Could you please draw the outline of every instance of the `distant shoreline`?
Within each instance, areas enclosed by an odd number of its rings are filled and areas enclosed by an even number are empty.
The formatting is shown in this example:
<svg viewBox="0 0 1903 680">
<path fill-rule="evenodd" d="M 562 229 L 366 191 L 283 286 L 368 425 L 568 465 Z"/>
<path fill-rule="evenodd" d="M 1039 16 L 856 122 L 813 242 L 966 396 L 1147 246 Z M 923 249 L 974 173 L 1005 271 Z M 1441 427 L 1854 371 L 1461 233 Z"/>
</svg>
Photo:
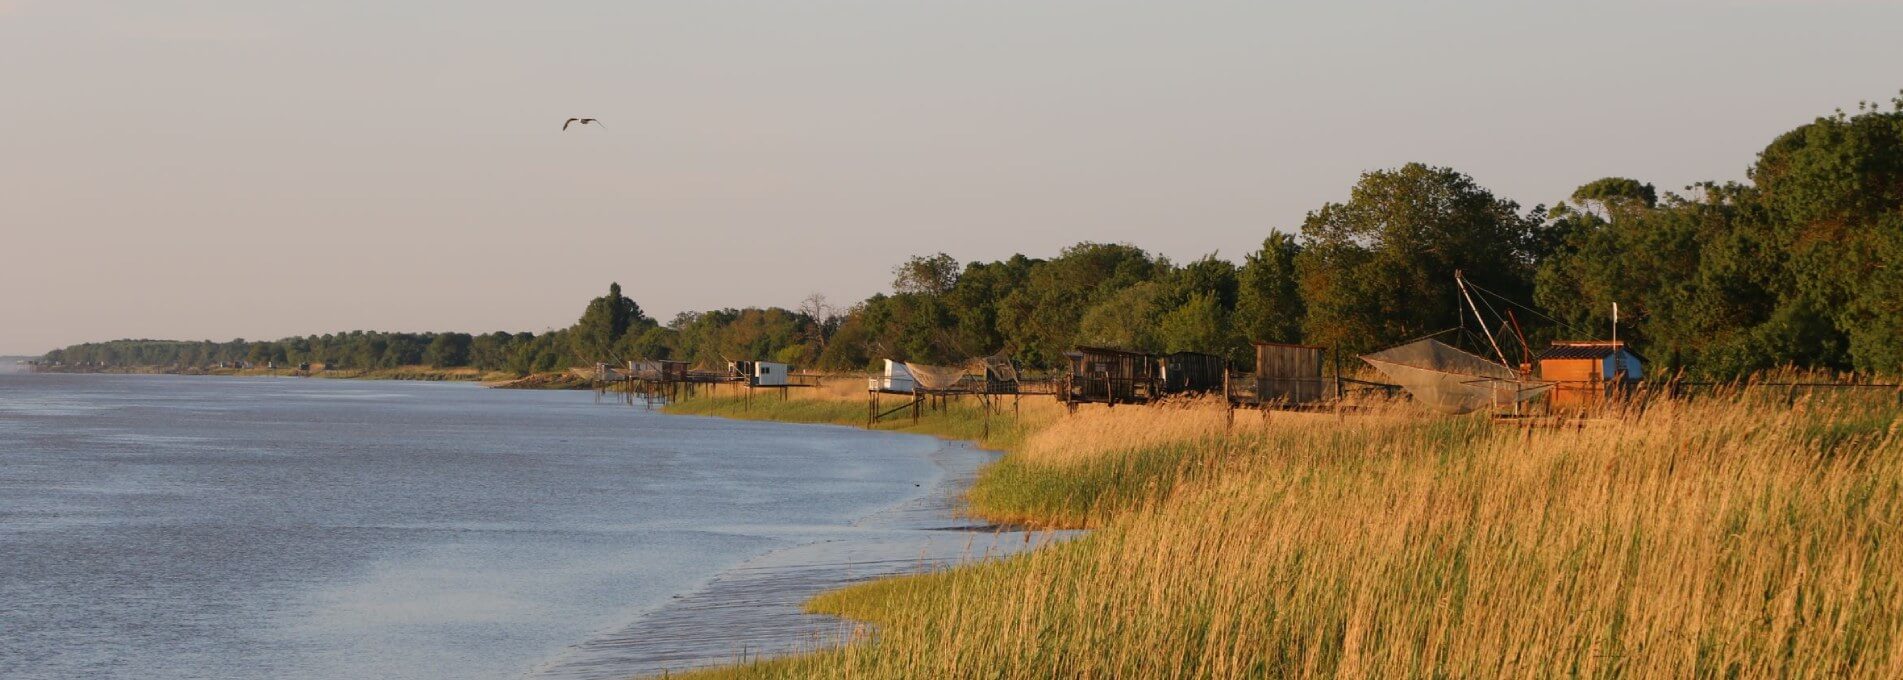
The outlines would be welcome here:
<svg viewBox="0 0 1903 680">
<path fill-rule="evenodd" d="M 524 376 L 508 372 L 484 371 L 471 368 L 437 368 L 425 366 L 409 366 L 379 369 L 336 369 L 302 370 L 294 368 L 220 368 L 140 366 L 86 367 L 68 366 L 30 366 L 29 371 L 40 373 L 81 374 L 220 376 L 225 377 L 282 377 L 361 380 L 388 380 L 478 383 L 486 387 L 509 389 L 545 389 L 568 390 L 590 389 L 592 382 L 585 377 L 570 372 L 529 374 Z"/>
</svg>

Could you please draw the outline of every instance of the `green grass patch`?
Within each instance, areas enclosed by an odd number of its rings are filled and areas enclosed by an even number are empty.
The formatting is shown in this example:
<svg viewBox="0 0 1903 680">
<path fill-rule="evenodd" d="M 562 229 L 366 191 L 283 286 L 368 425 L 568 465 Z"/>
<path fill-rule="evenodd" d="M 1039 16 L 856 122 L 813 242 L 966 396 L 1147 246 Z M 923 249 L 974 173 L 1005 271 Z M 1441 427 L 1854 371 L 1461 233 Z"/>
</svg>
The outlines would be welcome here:
<svg viewBox="0 0 1903 680">
<path fill-rule="evenodd" d="M 782 398 L 769 389 L 748 398 L 728 394 L 698 395 L 666 405 L 669 414 L 710 416 L 752 420 L 866 427 L 868 408 L 866 403 L 836 399 Z M 987 427 L 985 410 L 972 399 L 950 402 L 942 409 L 924 411 L 915 423 L 908 414 L 895 414 L 879 421 L 869 429 L 927 435 L 948 439 L 967 440 L 995 450 L 1010 450 L 1038 426 L 1032 418 L 1014 416 L 1009 411 L 992 413 Z M 885 399 L 881 408 L 891 408 L 899 405 L 896 399 Z"/>
</svg>

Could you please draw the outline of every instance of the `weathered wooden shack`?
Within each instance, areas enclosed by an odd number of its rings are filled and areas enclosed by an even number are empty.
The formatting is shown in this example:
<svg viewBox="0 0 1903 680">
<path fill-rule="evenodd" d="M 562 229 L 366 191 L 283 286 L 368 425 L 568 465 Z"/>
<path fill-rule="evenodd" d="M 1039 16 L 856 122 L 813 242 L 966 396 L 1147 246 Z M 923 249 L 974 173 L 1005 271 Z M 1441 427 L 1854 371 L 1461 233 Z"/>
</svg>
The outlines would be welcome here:
<svg viewBox="0 0 1903 680">
<path fill-rule="evenodd" d="M 1221 356 L 1196 352 L 1176 352 L 1162 356 L 1158 359 L 1161 390 L 1162 394 L 1202 394 L 1222 391 L 1227 363 Z"/>
<path fill-rule="evenodd" d="M 1092 347 L 1080 347 L 1066 354 L 1070 361 L 1070 366 L 1059 389 L 1059 399 L 1071 405 L 1085 403 L 1143 403 L 1154 399 L 1159 393 L 1158 363 L 1151 354 L 1116 349 Z"/>
<path fill-rule="evenodd" d="M 1596 408 L 1642 379 L 1644 358 L 1619 341 L 1557 341 L 1536 357 L 1541 380 L 1553 383 L 1549 404 L 1556 410 L 1578 410 Z"/>
<path fill-rule="evenodd" d="M 687 382 L 691 364 L 684 361 L 658 360 L 630 360 L 627 365 L 630 378 L 652 382 Z"/>
<path fill-rule="evenodd" d="M 1257 403 L 1302 404 L 1321 400 L 1328 392 L 1323 377 L 1323 348 L 1318 346 L 1263 342 L 1253 342 L 1256 358 L 1256 372 L 1254 378 L 1254 397 Z"/>
<path fill-rule="evenodd" d="M 761 387 L 790 385 L 791 366 L 783 363 L 760 361 L 730 361 L 729 365 L 730 375 L 740 379 L 750 386 Z"/>
</svg>

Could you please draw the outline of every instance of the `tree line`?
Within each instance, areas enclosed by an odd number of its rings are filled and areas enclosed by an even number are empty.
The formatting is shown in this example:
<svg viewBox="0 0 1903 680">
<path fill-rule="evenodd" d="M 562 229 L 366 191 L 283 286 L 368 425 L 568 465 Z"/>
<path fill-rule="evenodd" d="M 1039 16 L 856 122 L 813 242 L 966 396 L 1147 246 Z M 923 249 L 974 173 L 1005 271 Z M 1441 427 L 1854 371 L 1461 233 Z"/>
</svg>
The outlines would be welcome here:
<svg viewBox="0 0 1903 680">
<path fill-rule="evenodd" d="M 259 342 L 120 341 L 72 346 L 46 355 L 49 361 L 168 366 L 246 360 L 372 368 L 417 364 L 527 373 L 640 358 L 681 360 L 712 368 L 731 358 L 774 360 L 822 370 L 863 370 L 886 358 L 941 364 L 1002 352 L 1035 369 L 1063 366 L 1063 352 L 1082 344 L 1162 352 L 1197 351 L 1227 355 L 1247 369 L 1249 341 L 1300 342 L 1359 353 L 1446 329 L 1479 326 L 1453 280 L 1457 270 L 1485 294 L 1490 313 L 1510 304 L 1532 348 L 1554 339 L 1599 339 L 1611 334 L 1613 304 L 1620 305 L 1618 333 L 1665 370 L 1724 377 L 1783 366 L 1871 372 L 1903 371 L 1903 96 L 1887 110 L 1871 104 L 1826 116 L 1778 136 L 1758 156 L 1743 182 L 1704 182 L 1674 194 L 1628 177 L 1589 181 L 1558 202 L 1528 208 L 1496 195 L 1456 169 L 1415 164 L 1364 173 L 1347 199 L 1311 210 L 1297 230 L 1269 233 L 1260 247 L 1235 263 L 1211 255 L 1181 264 L 1130 244 L 1080 242 L 1051 257 L 961 263 L 942 253 L 914 257 L 894 268 L 892 289 L 840 309 L 816 294 L 794 309 L 771 307 L 683 313 L 664 323 L 649 316 L 617 286 L 587 304 L 574 327 L 547 333 L 343 333 Z"/>
<path fill-rule="evenodd" d="M 485 334 L 355 331 L 287 338 L 270 341 L 223 341 L 122 340 L 74 345 L 45 354 L 41 361 L 68 365 L 114 367 L 198 368 L 249 363 L 255 366 L 292 367 L 307 363 L 320 363 L 331 369 L 364 370 L 424 365 L 442 368 L 472 367 L 493 371 L 525 373 L 561 370 L 574 364 L 565 330 L 542 334 L 498 332 Z"/>
</svg>

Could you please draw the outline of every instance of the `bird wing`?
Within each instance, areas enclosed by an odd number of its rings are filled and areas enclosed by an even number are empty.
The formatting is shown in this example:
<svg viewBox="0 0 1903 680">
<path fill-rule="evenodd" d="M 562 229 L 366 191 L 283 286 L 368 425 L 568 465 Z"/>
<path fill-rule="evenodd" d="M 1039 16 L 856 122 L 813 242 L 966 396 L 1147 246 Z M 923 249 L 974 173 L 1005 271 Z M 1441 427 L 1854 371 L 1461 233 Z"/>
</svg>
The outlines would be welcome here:
<svg viewBox="0 0 1903 680">
<path fill-rule="evenodd" d="M 601 123 L 599 120 L 591 119 L 590 120 L 592 123 L 600 126 L 604 129 L 606 128 L 605 124 Z"/>
<path fill-rule="evenodd" d="M 578 118 L 571 118 L 564 122 L 562 129 L 564 131 L 573 123 L 579 120 Z"/>
</svg>

